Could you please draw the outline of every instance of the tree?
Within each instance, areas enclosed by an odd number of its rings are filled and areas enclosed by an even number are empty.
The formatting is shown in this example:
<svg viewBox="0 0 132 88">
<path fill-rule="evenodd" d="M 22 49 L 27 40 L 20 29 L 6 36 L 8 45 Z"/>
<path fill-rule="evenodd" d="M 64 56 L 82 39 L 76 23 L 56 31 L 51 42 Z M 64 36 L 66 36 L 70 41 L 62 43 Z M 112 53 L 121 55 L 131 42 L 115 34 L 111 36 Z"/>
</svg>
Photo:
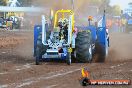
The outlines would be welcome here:
<svg viewBox="0 0 132 88">
<path fill-rule="evenodd" d="M 132 6 L 132 2 L 129 3 L 127 4 Z"/>
<path fill-rule="evenodd" d="M 18 1 L 20 4 L 20 6 L 31 6 L 32 0 L 18 0 Z"/>
<path fill-rule="evenodd" d="M 121 14 L 121 10 L 120 6 L 116 5 L 115 4 L 112 8 L 112 11 L 113 15 L 119 16 Z"/>
<path fill-rule="evenodd" d="M 6 6 L 6 0 L 0 0 L 0 6 Z"/>
<path fill-rule="evenodd" d="M 101 11 L 101 13 L 106 9 L 108 8 L 106 7 L 109 7 L 110 0 L 75 0 L 77 4 L 74 5 L 81 10 L 85 10 L 88 11 L 88 8 L 90 10 L 94 9 L 96 8 L 92 8 L 92 6 L 95 7 L 97 7 L 100 13 Z M 84 9 L 85 8 L 87 9 Z M 84 11 L 84 12 L 85 12 L 86 11 Z M 91 7 L 91 9 L 90 8 Z"/>
</svg>

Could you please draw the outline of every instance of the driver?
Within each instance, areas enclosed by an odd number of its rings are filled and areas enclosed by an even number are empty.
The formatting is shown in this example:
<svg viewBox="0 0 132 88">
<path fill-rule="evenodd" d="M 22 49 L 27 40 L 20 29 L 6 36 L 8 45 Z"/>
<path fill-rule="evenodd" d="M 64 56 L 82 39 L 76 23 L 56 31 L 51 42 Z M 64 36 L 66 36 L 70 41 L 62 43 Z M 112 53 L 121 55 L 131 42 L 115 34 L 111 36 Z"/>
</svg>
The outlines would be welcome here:
<svg viewBox="0 0 132 88">
<path fill-rule="evenodd" d="M 63 25 L 64 33 L 63 31 L 64 37 L 64 38 L 67 42 L 68 38 L 68 21 L 65 17 Z"/>
<path fill-rule="evenodd" d="M 58 22 L 58 26 L 60 27 L 60 34 L 59 32 L 60 39 L 65 39 L 67 42 L 68 36 L 68 21 L 65 17 L 64 19 L 60 18 Z"/>
</svg>

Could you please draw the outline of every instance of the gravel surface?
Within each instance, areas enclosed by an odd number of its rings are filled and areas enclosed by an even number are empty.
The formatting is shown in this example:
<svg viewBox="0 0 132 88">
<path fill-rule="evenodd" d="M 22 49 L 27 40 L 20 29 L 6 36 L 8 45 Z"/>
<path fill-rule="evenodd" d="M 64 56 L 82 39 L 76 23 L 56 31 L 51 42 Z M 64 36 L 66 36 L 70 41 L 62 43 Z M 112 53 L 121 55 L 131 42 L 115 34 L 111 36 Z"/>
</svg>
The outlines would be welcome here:
<svg viewBox="0 0 132 88">
<path fill-rule="evenodd" d="M 105 63 L 74 63 L 70 66 L 63 62 L 43 62 L 42 65 L 36 66 L 34 62 L 34 58 L 32 53 L 33 49 L 33 32 L 31 31 L 25 31 L 27 32 L 21 31 L 0 31 L 0 88 L 83 88 L 79 83 L 79 81 L 78 81 L 81 76 L 81 68 L 83 67 L 87 68 L 90 73 L 90 78 L 93 79 L 132 79 L 132 52 L 131 54 L 132 46 L 131 48 L 132 42 L 132 34 L 114 33 L 111 34 L 111 42 L 108 59 L 107 58 Z M 104 85 L 104 86 L 99 85 L 101 86 L 88 86 L 85 88 L 132 88 L 132 86 L 130 85 L 121 85 L 113 86 L 115 85 L 108 86 Z"/>
</svg>

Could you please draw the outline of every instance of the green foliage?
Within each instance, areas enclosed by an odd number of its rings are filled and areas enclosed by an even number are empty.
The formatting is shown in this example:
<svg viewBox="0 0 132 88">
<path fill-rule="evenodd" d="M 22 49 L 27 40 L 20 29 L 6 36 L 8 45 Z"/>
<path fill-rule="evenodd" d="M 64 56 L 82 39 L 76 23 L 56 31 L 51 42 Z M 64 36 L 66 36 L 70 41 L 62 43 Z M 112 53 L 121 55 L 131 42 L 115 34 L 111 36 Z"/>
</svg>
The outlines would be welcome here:
<svg viewBox="0 0 132 88">
<path fill-rule="evenodd" d="M 110 0 L 89 0 L 90 3 L 97 5 L 108 5 L 110 2 Z"/>
<path fill-rule="evenodd" d="M 115 4 L 112 8 L 112 12 L 114 16 L 115 15 L 119 16 L 121 14 L 121 10 L 120 6 L 116 5 Z"/>
<path fill-rule="evenodd" d="M 115 15 L 119 16 L 121 14 L 121 10 L 120 6 L 116 5 L 115 6 L 111 6 L 109 5 L 110 1 L 111 0 L 90 0 L 90 4 L 91 3 L 99 7 L 99 12 L 101 12 L 102 14 L 103 10 L 106 10 L 106 13 L 111 15 Z"/>
<path fill-rule="evenodd" d="M 131 2 L 129 3 L 128 4 L 128 5 L 132 5 L 132 2 Z"/>
<path fill-rule="evenodd" d="M 6 6 L 6 4 L 5 0 L 0 0 L 0 6 Z"/>
<path fill-rule="evenodd" d="M 20 6 L 31 6 L 31 4 L 32 0 L 18 0 L 20 4 Z"/>
</svg>

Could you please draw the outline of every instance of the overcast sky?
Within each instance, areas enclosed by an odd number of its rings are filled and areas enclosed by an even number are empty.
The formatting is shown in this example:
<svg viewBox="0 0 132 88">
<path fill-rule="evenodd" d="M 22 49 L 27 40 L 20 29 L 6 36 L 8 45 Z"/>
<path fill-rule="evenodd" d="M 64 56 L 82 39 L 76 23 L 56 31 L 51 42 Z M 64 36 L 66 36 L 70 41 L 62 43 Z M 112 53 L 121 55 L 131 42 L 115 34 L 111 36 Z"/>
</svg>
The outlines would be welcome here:
<svg viewBox="0 0 132 88">
<path fill-rule="evenodd" d="M 132 0 L 111 0 L 110 6 L 111 4 L 112 6 L 115 5 L 119 5 L 121 8 L 122 9 L 124 10 L 127 6 L 129 2 L 132 2 Z"/>
</svg>

